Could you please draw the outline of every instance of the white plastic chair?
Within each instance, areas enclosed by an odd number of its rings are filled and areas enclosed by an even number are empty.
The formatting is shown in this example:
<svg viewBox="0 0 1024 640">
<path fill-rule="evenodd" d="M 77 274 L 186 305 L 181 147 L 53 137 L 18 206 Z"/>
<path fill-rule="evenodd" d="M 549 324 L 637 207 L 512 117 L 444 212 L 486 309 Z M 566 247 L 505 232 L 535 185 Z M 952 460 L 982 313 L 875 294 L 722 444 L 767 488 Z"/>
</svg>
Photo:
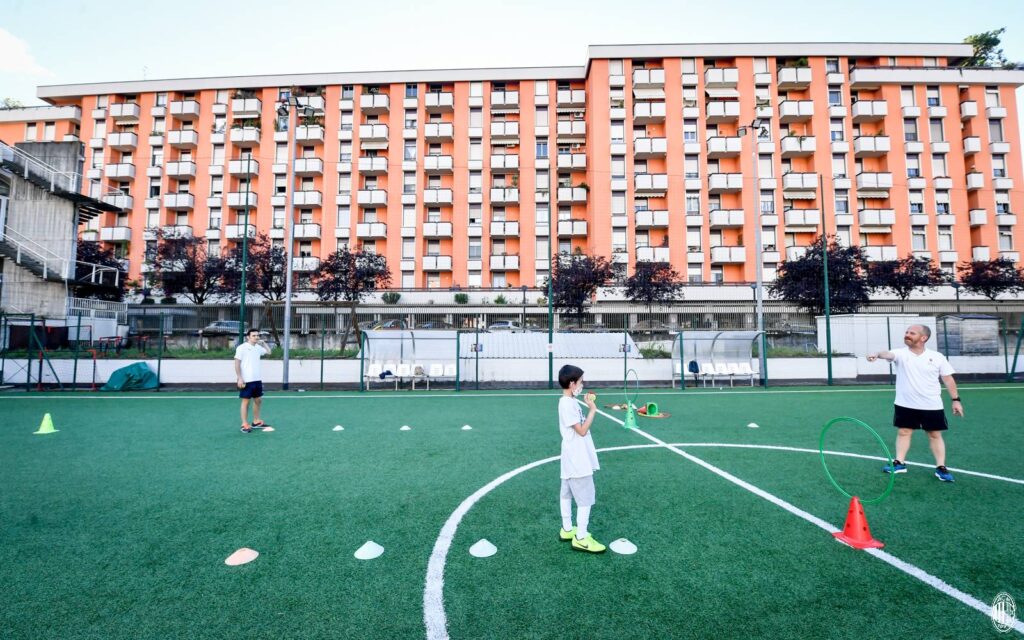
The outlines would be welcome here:
<svg viewBox="0 0 1024 640">
<path fill-rule="evenodd" d="M 453 380 L 455 380 L 457 373 L 456 365 L 454 363 L 450 363 L 445 365 L 444 370 L 444 378 L 450 378 Z"/>
<path fill-rule="evenodd" d="M 751 367 L 750 362 L 741 362 L 738 364 L 739 374 L 745 376 L 749 376 L 751 386 L 754 386 L 754 382 L 756 374 Z"/>
<path fill-rule="evenodd" d="M 396 391 L 401 380 L 412 378 L 412 364 L 403 362 L 398 364 L 396 375 Z"/>
<path fill-rule="evenodd" d="M 431 379 L 441 379 L 444 375 L 444 368 L 443 364 L 439 363 L 432 363 L 429 368 L 429 371 L 427 379 L 427 388 L 429 391 Z"/>
<path fill-rule="evenodd" d="M 719 376 L 728 377 L 730 382 L 730 386 L 733 386 L 733 381 L 732 376 L 729 371 L 725 363 L 715 363 L 715 373 L 716 377 Z"/>
<path fill-rule="evenodd" d="M 714 385 L 716 372 L 713 364 L 708 362 L 702 362 L 700 365 L 700 376 L 702 377 L 704 386 L 707 387 L 707 380 L 710 376 L 713 385 Z"/>
<path fill-rule="evenodd" d="M 429 379 L 427 375 L 427 370 L 422 363 L 414 363 L 412 366 L 412 389 L 415 390 L 416 380 L 427 380 L 428 389 L 429 391 Z"/>
<path fill-rule="evenodd" d="M 676 378 L 682 375 L 682 364 L 678 361 L 673 361 L 672 389 L 676 387 Z"/>
<path fill-rule="evenodd" d="M 383 369 L 381 363 L 377 362 L 369 362 L 365 376 L 367 389 L 369 389 L 373 380 L 379 380 Z"/>
</svg>

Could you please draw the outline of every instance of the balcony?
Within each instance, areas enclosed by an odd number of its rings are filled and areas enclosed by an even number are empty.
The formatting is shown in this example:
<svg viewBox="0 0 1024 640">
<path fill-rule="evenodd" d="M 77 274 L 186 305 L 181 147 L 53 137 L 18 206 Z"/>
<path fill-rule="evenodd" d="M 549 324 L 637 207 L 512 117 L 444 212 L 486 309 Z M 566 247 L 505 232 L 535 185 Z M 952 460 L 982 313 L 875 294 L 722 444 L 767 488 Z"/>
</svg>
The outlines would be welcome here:
<svg viewBox="0 0 1024 640">
<path fill-rule="evenodd" d="M 586 153 L 560 153 L 557 155 L 556 164 L 557 168 L 559 169 L 586 170 Z"/>
<path fill-rule="evenodd" d="M 804 90 L 809 86 L 812 80 L 812 70 L 808 67 L 783 67 L 778 70 L 778 90 L 783 91 Z"/>
<path fill-rule="evenodd" d="M 888 113 L 887 102 L 883 100 L 863 100 L 855 102 L 852 106 L 852 118 L 855 123 L 870 122 L 882 120 L 886 117 Z"/>
<path fill-rule="evenodd" d="M 321 95 L 307 95 L 305 96 L 294 96 L 299 108 L 300 107 L 308 107 L 313 109 L 318 115 L 323 114 L 325 107 L 325 98 Z"/>
<path fill-rule="evenodd" d="M 519 203 L 519 188 L 499 188 L 490 188 L 490 201 L 493 203 Z"/>
<path fill-rule="evenodd" d="M 786 248 L 786 261 L 794 261 L 799 260 L 806 255 L 808 248 L 807 246 L 791 246 Z"/>
<path fill-rule="evenodd" d="M 518 271 L 520 263 L 519 256 L 517 255 L 491 255 L 489 261 L 489 266 L 492 271 Z"/>
<path fill-rule="evenodd" d="M 881 156 L 887 154 L 890 150 L 890 138 L 887 136 L 861 136 L 854 139 L 854 153 L 857 158 Z"/>
<path fill-rule="evenodd" d="M 501 221 L 493 220 L 490 223 L 490 237 L 495 238 L 519 238 L 519 222 L 512 220 Z"/>
<path fill-rule="evenodd" d="M 105 227 L 100 229 L 100 240 L 107 242 L 129 242 L 131 239 L 131 228 L 127 226 L 115 226 L 113 227 Z"/>
<path fill-rule="evenodd" d="M 660 174 L 635 174 L 634 179 L 634 192 L 636 196 L 658 194 L 666 192 L 668 188 L 668 178 L 667 174 Z"/>
<path fill-rule="evenodd" d="M 861 232 L 868 233 L 890 233 L 895 222 L 895 209 L 860 209 L 858 215 L 858 220 Z"/>
<path fill-rule="evenodd" d="M 644 262 L 665 263 L 669 262 L 669 247 L 664 247 L 638 246 L 636 249 L 636 258 L 637 262 Z"/>
<path fill-rule="evenodd" d="M 807 100 L 784 100 L 779 103 L 779 115 L 781 123 L 807 122 L 814 116 L 814 105 L 813 101 Z"/>
<path fill-rule="evenodd" d="M 134 205 L 134 199 L 132 196 L 123 194 L 118 192 L 114 192 L 102 196 L 101 201 L 108 205 L 113 206 L 125 211 L 128 211 L 132 209 Z"/>
<path fill-rule="evenodd" d="M 742 191 L 743 181 L 742 173 L 714 173 L 709 175 L 708 179 L 709 183 L 708 187 L 709 193 L 715 194 L 718 193 L 730 193 Z"/>
<path fill-rule="evenodd" d="M 251 224 L 247 225 L 237 224 L 230 224 L 226 226 L 225 233 L 225 237 L 230 240 L 238 240 L 244 237 L 252 238 L 256 238 L 256 226 Z"/>
<path fill-rule="evenodd" d="M 637 69 L 633 71 L 633 89 L 652 89 L 663 88 L 665 83 L 665 73 L 664 69 Z"/>
<path fill-rule="evenodd" d="M 557 198 L 559 203 L 585 203 L 588 198 L 588 189 L 580 187 L 559 187 L 557 190 Z"/>
<path fill-rule="evenodd" d="M 294 272 L 306 273 L 318 270 L 320 265 L 320 258 L 309 256 L 296 256 L 292 258 L 292 268 Z"/>
<path fill-rule="evenodd" d="M 960 104 L 961 121 L 966 120 L 978 116 L 978 109 L 977 102 L 972 100 L 973 101 L 962 101 Z"/>
<path fill-rule="evenodd" d="M 424 127 L 424 136 L 426 141 L 431 142 L 441 142 L 453 140 L 454 134 L 454 125 L 451 123 L 426 123 Z M 514 123 L 516 127 L 516 132 L 518 135 L 518 123 Z M 492 133 L 493 131 L 493 123 L 492 125 Z"/>
<path fill-rule="evenodd" d="M 193 194 L 189 193 L 170 193 L 164 195 L 164 208 L 171 210 L 189 210 L 194 209 L 195 200 Z"/>
<path fill-rule="evenodd" d="M 787 209 L 784 214 L 785 227 L 787 232 L 815 232 L 821 223 L 821 214 L 819 209 Z"/>
<path fill-rule="evenodd" d="M 453 234 L 453 224 L 450 222 L 426 222 L 423 226 L 423 236 L 426 238 L 451 238 Z"/>
<path fill-rule="evenodd" d="M 387 144 L 389 133 L 387 125 L 377 124 L 364 124 L 359 126 L 359 138 L 361 143 L 382 143 Z"/>
<path fill-rule="evenodd" d="M 719 246 L 715 247 L 711 247 L 711 264 L 741 264 L 747 262 L 747 254 L 745 246 Z"/>
<path fill-rule="evenodd" d="M 321 239 L 321 225 L 316 223 L 299 223 L 294 225 L 294 239 L 299 240 L 304 240 Z"/>
<path fill-rule="evenodd" d="M 389 112 L 389 96 L 382 94 L 365 94 L 360 96 L 360 109 L 367 114 L 382 114 Z"/>
<path fill-rule="evenodd" d="M 741 149 L 742 139 L 739 137 L 732 137 L 714 136 L 707 139 L 707 155 L 709 159 L 715 159 L 739 156 Z"/>
<path fill-rule="evenodd" d="M 738 83 L 738 68 L 709 68 L 705 70 L 705 89 L 735 89 Z"/>
<path fill-rule="evenodd" d="M 424 203 L 429 205 L 433 204 L 450 206 L 453 202 L 453 189 L 433 188 L 428 188 L 423 191 Z"/>
<path fill-rule="evenodd" d="M 588 224 L 586 220 L 571 219 L 569 220 L 558 220 L 557 232 L 559 236 L 576 237 L 586 237 L 588 233 Z"/>
<path fill-rule="evenodd" d="M 123 133 L 112 133 L 107 136 L 107 146 L 114 150 L 125 151 L 131 151 L 137 148 L 138 142 L 138 136 L 134 133 L 127 132 Z"/>
<path fill-rule="evenodd" d="M 183 120 L 193 120 L 199 118 L 200 114 L 200 106 L 198 102 L 194 100 L 185 100 L 181 101 L 172 101 L 169 105 L 169 110 L 171 117 Z"/>
<path fill-rule="evenodd" d="M 178 239 L 183 238 L 193 238 L 193 230 L 191 226 L 187 225 L 165 225 L 161 227 L 161 234 L 166 238 Z"/>
<path fill-rule="evenodd" d="M 454 95 L 450 92 L 443 92 L 435 93 L 431 92 L 424 95 L 425 108 L 428 113 L 437 113 L 450 112 L 454 110 Z"/>
<path fill-rule="evenodd" d="M 315 190 L 298 190 L 293 192 L 293 205 L 299 207 L 318 207 L 322 206 L 322 192 Z"/>
<path fill-rule="evenodd" d="M 193 161 L 179 161 L 177 162 L 168 162 L 165 167 L 166 174 L 170 177 L 180 179 L 194 178 L 196 174 L 197 166 Z"/>
<path fill-rule="evenodd" d="M 301 177 L 305 177 L 318 176 L 323 174 L 323 162 L 320 158 L 312 157 L 306 157 L 304 158 L 297 158 L 294 162 L 294 175 Z"/>
<path fill-rule="evenodd" d="M 387 173 L 387 168 L 388 160 L 384 157 L 360 157 L 358 160 L 358 172 L 365 175 L 381 175 Z"/>
<path fill-rule="evenodd" d="M 556 132 L 559 139 L 583 138 L 586 134 L 586 122 L 583 120 L 559 120 L 557 123 Z"/>
<path fill-rule="evenodd" d="M 570 90 L 558 90 L 556 96 L 556 104 L 560 107 L 585 107 L 586 93 L 584 89 L 572 89 Z"/>
<path fill-rule="evenodd" d="M 894 261 L 898 259 L 896 246 L 892 245 L 876 245 L 874 246 L 863 246 L 862 248 L 866 255 L 867 260 L 872 262 L 889 261 Z"/>
<path fill-rule="evenodd" d="M 856 188 L 860 191 L 887 191 L 892 188 L 893 183 L 892 178 L 892 174 L 888 172 L 878 173 L 868 173 L 862 172 L 857 175 L 856 182 Z M 863 194 L 857 194 L 861 197 L 869 197 Z"/>
<path fill-rule="evenodd" d="M 743 210 L 739 209 L 717 209 L 709 211 L 709 226 L 713 229 L 742 227 L 744 225 L 745 215 Z"/>
<path fill-rule="evenodd" d="M 1006 108 L 1001 106 L 997 107 L 986 107 L 986 117 L 989 119 L 1001 119 L 1006 118 L 1007 114 Z"/>
<path fill-rule="evenodd" d="M 519 91 L 491 91 L 490 98 L 491 109 L 518 109 L 519 105 Z"/>
<path fill-rule="evenodd" d="M 633 118 L 635 124 L 646 124 L 662 122 L 665 120 L 666 112 L 666 106 L 665 102 L 635 102 L 633 108 Z"/>
<path fill-rule="evenodd" d="M 254 159 L 235 159 L 229 161 L 229 174 L 238 177 L 252 177 L 259 175 L 259 162 Z"/>
<path fill-rule="evenodd" d="M 322 143 L 324 140 L 324 127 L 320 125 L 300 125 L 295 128 L 295 140 L 299 143 Z"/>
<path fill-rule="evenodd" d="M 520 164 L 518 154 L 496 154 L 490 156 L 490 166 L 492 173 L 518 172 Z"/>
<path fill-rule="evenodd" d="M 387 236 L 387 224 L 379 222 L 365 222 L 356 224 L 356 237 L 363 239 L 385 239 Z"/>
<path fill-rule="evenodd" d="M 229 192 L 227 195 L 227 204 L 229 208 L 237 209 L 256 208 L 258 203 L 258 194 L 251 191 L 246 192 Z"/>
<path fill-rule="evenodd" d="M 241 118 L 248 119 L 261 117 L 262 111 L 262 103 L 260 99 L 254 98 L 237 98 L 232 100 L 232 116 L 235 118 Z"/>
<path fill-rule="evenodd" d="M 816 149 L 816 140 L 814 136 L 794 136 L 786 136 L 781 139 L 781 154 L 783 158 L 803 157 L 813 155 Z"/>
<path fill-rule="evenodd" d="M 1013 190 L 1013 178 L 997 177 L 993 179 L 992 188 L 997 191 L 1006 190 Z"/>
<path fill-rule="evenodd" d="M 387 191 L 383 189 L 364 189 L 357 192 L 357 203 L 362 206 L 383 206 L 387 204 Z"/>
<path fill-rule="evenodd" d="M 232 144 L 242 147 L 250 147 L 260 144 L 261 129 L 256 127 L 235 127 L 230 130 L 230 140 Z"/>
<path fill-rule="evenodd" d="M 135 165 L 130 163 L 107 164 L 104 169 L 104 174 L 106 178 L 119 181 L 129 181 L 135 178 L 136 172 Z"/>
<path fill-rule="evenodd" d="M 988 261 L 991 259 L 990 250 L 989 246 L 973 246 L 971 252 L 973 261 Z"/>
<path fill-rule="evenodd" d="M 110 118 L 117 124 L 121 125 L 138 123 L 141 115 L 141 108 L 137 103 L 131 102 L 110 105 L 109 112 Z"/>
<path fill-rule="evenodd" d="M 634 158 L 641 159 L 662 158 L 666 156 L 667 150 L 667 139 L 662 137 L 656 138 L 636 138 L 634 141 Z"/>
<path fill-rule="evenodd" d="M 988 221 L 988 212 L 984 209 L 971 209 L 969 212 L 969 223 L 971 227 L 984 226 Z"/>
<path fill-rule="evenodd" d="M 968 190 L 978 190 L 984 188 L 984 176 L 979 172 L 971 172 L 966 175 L 966 185 Z"/>
<path fill-rule="evenodd" d="M 425 255 L 423 258 L 423 270 L 431 272 L 446 271 L 452 271 L 452 257 L 447 255 Z"/>
<path fill-rule="evenodd" d="M 449 174 L 453 173 L 453 157 L 449 155 L 429 155 L 424 157 L 423 165 L 425 171 L 429 174 Z"/>
<path fill-rule="evenodd" d="M 817 190 L 818 182 L 818 175 L 814 173 L 802 173 L 792 172 L 783 175 L 783 185 L 784 197 L 793 197 L 805 199 L 813 198 Z"/>
<path fill-rule="evenodd" d="M 707 103 L 706 110 L 706 119 L 708 123 L 715 124 L 734 122 L 738 120 L 740 108 L 739 102 L 735 101 L 713 101 Z"/>
<path fill-rule="evenodd" d="M 178 148 L 193 148 L 197 147 L 199 139 L 198 132 L 194 130 L 173 130 L 168 133 L 168 145 Z"/>
<path fill-rule="evenodd" d="M 518 139 L 519 135 L 519 122 L 491 122 L 490 134 L 493 141 L 504 140 L 508 141 L 514 139 Z"/>
<path fill-rule="evenodd" d="M 666 210 L 643 210 L 635 212 L 635 229 L 666 228 L 669 226 L 669 212 Z"/>
</svg>

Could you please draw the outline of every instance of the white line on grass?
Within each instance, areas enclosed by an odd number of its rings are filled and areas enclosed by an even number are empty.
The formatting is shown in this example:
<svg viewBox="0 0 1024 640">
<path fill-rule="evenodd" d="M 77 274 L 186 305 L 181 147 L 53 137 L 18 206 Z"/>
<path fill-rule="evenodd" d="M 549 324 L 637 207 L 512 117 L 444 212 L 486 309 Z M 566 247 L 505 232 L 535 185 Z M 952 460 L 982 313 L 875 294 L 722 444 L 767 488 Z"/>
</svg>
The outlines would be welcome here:
<svg viewBox="0 0 1024 640">
<path fill-rule="evenodd" d="M 447 620 L 443 602 L 444 572 L 447 558 L 457 529 L 461 521 L 477 502 L 500 485 L 518 475 L 542 465 L 559 460 L 558 455 L 533 462 L 510 471 L 495 479 L 466 498 L 449 517 L 442 528 L 433 548 L 429 561 L 424 590 L 424 622 L 428 640 L 448 640 Z M 801 452 L 818 454 L 818 450 L 769 445 L 713 443 L 676 443 L 668 445 L 655 438 L 656 444 L 625 445 L 598 449 L 601 453 L 653 448 L 669 448 L 673 450 L 678 447 L 721 447 L 744 448 Z M 983 606 L 982 613 L 988 613 L 987 606 L 970 596 L 959 591 L 935 577 L 884 552 L 869 550 L 875 556 L 942 591 L 941 585 Z M 718 469 L 727 478 L 738 483 L 771 501 L 783 501 Z M 960 469 L 959 472 L 998 480 L 1024 484 L 1024 481 Z M 839 531 L 834 526 L 807 514 L 815 524 L 830 532 Z M 826 450 L 829 455 L 869 458 L 860 454 Z M 707 463 L 699 461 L 702 466 L 713 467 Z M 608 417 L 621 423 L 613 417 L 601 412 Z M 788 505 L 801 513 L 805 512 Z M 966 601 L 969 606 L 978 607 Z M 689 458 L 697 459 L 684 453 Z M 1024 631 L 1023 626 L 1017 630 Z"/>
<path fill-rule="evenodd" d="M 440 394 L 436 393 L 412 394 L 407 391 L 398 393 L 352 391 L 344 394 L 319 394 L 315 391 L 306 393 L 271 391 L 263 397 L 276 400 L 291 399 L 311 400 L 316 399 L 411 399 L 462 398 L 527 397 L 554 397 L 563 395 L 559 391 L 526 393 L 507 393 L 477 392 L 468 390 L 463 392 Z M 163 399 L 220 400 L 237 398 L 236 394 L 224 394 L 220 392 L 196 392 L 196 395 L 171 395 L 159 394 L 118 396 L 93 394 L 83 395 L 66 394 L 60 395 L 0 395 L 0 401 L 7 400 L 142 400 Z M 701 390 L 675 391 L 644 391 L 645 395 L 681 396 L 706 395 L 712 396 L 735 395 L 816 394 L 821 393 L 868 393 L 893 392 L 893 387 L 873 388 L 856 387 L 856 388 L 738 390 L 705 391 Z M 1024 391 L 1024 384 L 1007 386 L 960 386 L 961 390 L 975 391 L 1004 390 Z"/>
<path fill-rule="evenodd" d="M 655 443 L 712 472 L 799 517 L 831 533 L 839 531 L 836 527 L 778 497 L 744 481 L 713 465 L 655 437 L 640 429 L 633 429 L 634 432 Z M 944 593 L 949 596 L 986 615 L 991 615 L 991 609 L 989 605 L 915 566 L 878 549 L 870 549 L 871 555 L 882 560 Z M 1013 628 L 1024 635 L 1024 622 L 1014 621 Z M 597 411 L 622 426 L 624 422 L 603 411 Z"/>
</svg>

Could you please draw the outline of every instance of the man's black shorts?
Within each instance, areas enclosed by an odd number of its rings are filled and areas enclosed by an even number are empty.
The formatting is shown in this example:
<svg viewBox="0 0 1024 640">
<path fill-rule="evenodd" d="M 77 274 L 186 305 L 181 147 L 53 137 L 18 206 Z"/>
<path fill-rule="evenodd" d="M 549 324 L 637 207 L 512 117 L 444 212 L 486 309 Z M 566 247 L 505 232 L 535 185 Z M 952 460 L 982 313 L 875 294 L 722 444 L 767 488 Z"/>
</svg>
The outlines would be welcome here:
<svg viewBox="0 0 1024 640">
<path fill-rule="evenodd" d="M 895 427 L 911 429 L 922 429 L 926 431 L 940 431 L 948 429 L 945 413 L 944 409 L 928 410 L 906 408 L 899 405 L 894 405 L 894 414 L 893 423 Z"/>
<path fill-rule="evenodd" d="M 244 388 L 240 389 L 239 393 L 239 397 L 244 399 L 259 398 L 263 396 L 263 386 L 261 381 L 247 382 Z"/>
</svg>

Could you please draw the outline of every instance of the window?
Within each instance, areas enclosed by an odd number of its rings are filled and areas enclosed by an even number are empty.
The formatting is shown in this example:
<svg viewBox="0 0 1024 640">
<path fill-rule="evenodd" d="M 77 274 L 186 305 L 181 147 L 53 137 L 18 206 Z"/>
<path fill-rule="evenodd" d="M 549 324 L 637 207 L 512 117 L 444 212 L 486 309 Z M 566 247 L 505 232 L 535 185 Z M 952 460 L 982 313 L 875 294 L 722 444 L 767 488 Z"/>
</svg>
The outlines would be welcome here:
<svg viewBox="0 0 1024 640">
<path fill-rule="evenodd" d="M 685 211 L 687 216 L 699 216 L 701 213 L 701 208 L 700 193 L 687 193 L 685 197 Z"/>
<path fill-rule="evenodd" d="M 483 97 L 483 84 L 480 82 L 470 82 L 470 91 L 469 93 L 470 97 Z"/>
<path fill-rule="evenodd" d="M 838 58 L 826 58 L 826 73 L 840 73 L 840 63 Z"/>
<path fill-rule="evenodd" d="M 167 93 L 157 93 L 155 100 L 155 106 L 162 107 L 166 106 L 168 101 L 168 97 Z"/>
<path fill-rule="evenodd" d="M 942 124 L 942 120 L 939 118 L 933 118 L 929 120 L 929 133 L 931 142 L 941 142 L 945 140 Z"/>
<path fill-rule="evenodd" d="M 846 158 L 845 154 L 833 154 L 832 159 L 832 168 L 833 178 L 847 178 L 847 171 Z"/>
<path fill-rule="evenodd" d="M 924 212 L 924 204 L 922 200 L 911 200 L 909 203 L 909 212 L 912 214 L 920 214 Z M 920 192 L 910 192 L 912 193 L 916 193 L 920 194 Z"/>
<path fill-rule="evenodd" d="M 469 175 L 468 189 L 470 194 L 482 193 L 482 173 L 479 171 L 471 171 Z"/>
<path fill-rule="evenodd" d="M 469 160 L 482 161 L 483 157 L 483 148 L 482 144 L 479 140 L 471 141 L 469 148 Z"/>
<path fill-rule="evenodd" d="M 1001 105 L 998 87 L 994 86 L 988 86 L 985 90 L 985 101 L 986 107 L 991 108 L 1000 107 Z"/>
<path fill-rule="evenodd" d="M 852 245 L 852 240 L 851 227 L 847 226 L 837 227 L 837 241 L 841 246 L 848 247 Z"/>
<path fill-rule="evenodd" d="M 609 60 L 609 75 L 623 75 L 623 60 Z"/>
<path fill-rule="evenodd" d="M 535 95 L 540 96 L 547 96 L 549 91 L 548 82 L 544 80 L 535 81 Z"/>
<path fill-rule="evenodd" d="M 945 154 L 932 154 L 932 173 L 933 177 L 944 177 L 948 176 L 946 158 Z"/>
<path fill-rule="evenodd" d="M 830 106 L 837 106 L 842 105 L 842 92 L 840 86 L 829 86 L 828 93 L 828 102 Z"/>
<path fill-rule="evenodd" d="M 548 158 L 548 143 L 547 139 L 538 139 L 536 142 L 536 159 L 544 159 Z"/>
<path fill-rule="evenodd" d="M 841 141 L 845 140 L 845 132 L 842 119 L 832 119 L 830 122 L 830 136 L 832 141 Z"/>
<path fill-rule="evenodd" d="M 615 143 L 618 142 L 624 142 L 625 138 L 624 127 L 624 121 L 618 120 L 616 121 L 612 121 L 610 129 L 610 134 L 611 142 Z"/>
<path fill-rule="evenodd" d="M 1012 227 L 1008 226 L 998 226 L 998 242 L 1000 251 L 1013 251 L 1013 246 Z"/>
<path fill-rule="evenodd" d="M 611 213 L 613 216 L 626 214 L 626 198 L 624 192 L 613 192 L 611 202 Z"/>
<path fill-rule="evenodd" d="M 349 206 L 337 206 L 336 223 L 336 228 L 342 228 L 347 229 L 351 227 L 351 210 Z"/>
<path fill-rule="evenodd" d="M 950 213 L 950 205 L 948 201 L 940 201 L 936 203 L 936 211 L 937 215 L 946 215 Z M 943 191 L 941 192 L 936 192 L 937 199 L 941 195 L 945 194 L 945 196 L 948 200 L 948 192 Z"/>
<path fill-rule="evenodd" d="M 547 227 L 549 223 L 550 209 L 548 204 L 537 204 L 535 208 L 535 222 L 537 226 Z"/>
<path fill-rule="evenodd" d="M 683 137 L 684 143 L 691 143 L 698 142 L 698 131 L 697 122 L 694 120 L 685 120 L 683 128 Z"/>
<path fill-rule="evenodd" d="M 220 229 L 222 224 L 222 210 L 219 208 L 210 208 L 209 213 L 209 229 Z"/>
<path fill-rule="evenodd" d="M 849 203 L 848 192 L 845 190 L 837 190 L 835 193 L 835 212 L 837 215 L 848 214 L 850 210 L 849 207 Z"/>
<path fill-rule="evenodd" d="M 224 181 L 223 176 L 212 176 L 211 180 L 210 197 L 218 197 L 223 195 L 223 187 Z"/>
<path fill-rule="evenodd" d="M 699 178 L 699 157 L 694 155 L 689 155 L 684 157 L 684 177 L 687 179 Z"/>
<path fill-rule="evenodd" d="M 1005 155 L 992 155 L 993 177 L 998 178 L 1006 178 L 1006 170 Z"/>
<path fill-rule="evenodd" d="M 940 99 L 939 88 L 936 86 L 930 86 L 926 90 L 927 107 L 940 106 L 941 104 Z"/>
<path fill-rule="evenodd" d="M 915 92 L 912 86 L 901 86 L 901 105 L 905 107 L 908 106 L 915 106 L 916 104 Z"/>
<path fill-rule="evenodd" d="M 761 246 L 761 251 L 769 251 L 773 252 L 776 251 L 777 240 L 776 233 L 776 227 L 772 226 L 762 227 Z"/>
<path fill-rule="evenodd" d="M 409 161 L 415 161 L 417 154 L 417 143 L 414 141 L 406 141 L 404 145 L 404 160 Z"/>
<path fill-rule="evenodd" d="M 696 227 L 688 227 L 686 232 L 687 242 L 687 252 L 700 252 L 702 245 L 702 233 L 700 228 Z"/>
<path fill-rule="evenodd" d="M 407 83 L 405 87 L 405 98 L 409 99 L 413 99 L 417 98 L 418 94 L 418 85 L 414 83 Z"/>
<path fill-rule="evenodd" d="M 948 226 L 940 226 L 938 229 L 938 251 L 953 251 L 954 249 L 952 227 Z"/>
<path fill-rule="evenodd" d="M 918 132 L 916 119 L 910 118 L 906 118 L 904 121 L 904 129 L 905 141 L 912 142 L 918 141 Z"/>
<path fill-rule="evenodd" d="M 907 172 L 907 176 L 910 178 L 920 177 L 920 162 L 918 154 L 909 154 L 906 156 Z"/>
<path fill-rule="evenodd" d="M 351 85 L 342 86 L 341 99 L 346 100 L 352 100 L 354 97 L 354 87 Z"/>
<path fill-rule="evenodd" d="M 45 122 L 44 127 L 44 141 L 55 141 L 55 122 Z"/>
<path fill-rule="evenodd" d="M 149 185 L 149 193 L 148 197 L 151 198 L 159 197 L 161 194 L 161 182 L 160 178 L 151 178 Z"/>
<path fill-rule="evenodd" d="M 340 118 L 340 130 L 345 131 L 352 131 L 354 122 L 354 117 L 352 112 L 342 112 Z"/>
<path fill-rule="evenodd" d="M 1003 133 L 1002 121 L 998 119 L 989 119 L 989 132 L 990 142 L 1004 142 Z"/>
<path fill-rule="evenodd" d="M 927 251 L 927 242 L 925 230 L 925 226 L 914 225 L 912 228 L 912 234 L 911 238 L 912 250 L 917 251 Z"/>
<path fill-rule="evenodd" d="M 482 113 L 482 109 L 478 108 L 472 108 L 470 111 L 470 115 L 469 128 L 482 128 L 483 124 Z"/>
<path fill-rule="evenodd" d="M 759 178 L 770 178 L 774 176 L 774 164 L 772 160 L 772 156 L 767 154 L 758 156 L 758 174 Z"/>
<path fill-rule="evenodd" d="M 403 194 L 415 194 L 417 185 L 416 176 L 414 172 L 407 172 L 403 174 Z"/>
<path fill-rule="evenodd" d="M 544 170 L 539 170 L 541 171 L 537 171 L 536 180 L 536 189 L 539 191 L 548 190 L 550 187 L 550 175 L 548 171 Z"/>
<path fill-rule="evenodd" d="M 613 156 L 611 162 L 611 177 L 614 179 L 618 178 L 620 179 L 625 177 L 626 169 L 626 165 L 624 156 Z"/>
</svg>

